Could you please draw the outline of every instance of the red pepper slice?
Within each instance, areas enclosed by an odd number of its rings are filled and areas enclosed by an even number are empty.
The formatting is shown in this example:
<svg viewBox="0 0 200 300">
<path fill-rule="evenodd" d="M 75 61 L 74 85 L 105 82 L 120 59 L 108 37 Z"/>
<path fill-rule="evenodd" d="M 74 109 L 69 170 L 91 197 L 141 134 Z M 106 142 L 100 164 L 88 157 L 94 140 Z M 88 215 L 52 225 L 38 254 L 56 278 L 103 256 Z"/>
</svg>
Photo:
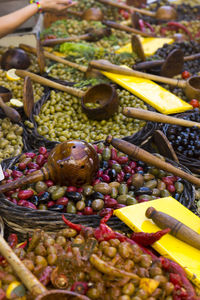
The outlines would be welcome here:
<svg viewBox="0 0 200 300">
<path fill-rule="evenodd" d="M 69 226 L 71 228 L 79 232 L 81 231 L 84 226 L 77 224 L 75 224 L 66 219 L 64 215 L 62 215 L 62 218 L 65 224 Z"/>
<path fill-rule="evenodd" d="M 185 27 L 187 26 L 184 26 L 184 25 L 177 22 L 172 21 L 170 22 L 169 23 L 168 21 L 167 26 L 172 27 L 172 26 L 177 28 L 180 29 L 181 29 L 189 36 L 190 40 L 194 40 L 193 39 L 191 32 Z"/>
<path fill-rule="evenodd" d="M 140 244 L 143 246 L 149 246 L 156 242 L 157 241 L 164 235 L 170 232 L 170 228 L 166 228 L 166 229 L 158 231 L 154 233 L 150 233 L 140 232 L 137 233 L 133 232 L 131 236 L 131 239 Z"/>
</svg>

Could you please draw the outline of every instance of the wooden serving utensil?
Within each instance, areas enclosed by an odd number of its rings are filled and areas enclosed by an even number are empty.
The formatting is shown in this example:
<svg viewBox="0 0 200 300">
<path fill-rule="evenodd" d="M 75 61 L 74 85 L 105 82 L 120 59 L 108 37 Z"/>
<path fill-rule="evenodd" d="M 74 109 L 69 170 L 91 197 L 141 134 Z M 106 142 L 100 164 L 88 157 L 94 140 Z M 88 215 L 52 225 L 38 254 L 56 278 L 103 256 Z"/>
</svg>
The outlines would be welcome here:
<svg viewBox="0 0 200 300">
<path fill-rule="evenodd" d="M 92 145 L 84 141 L 78 140 L 70 140 L 56 145 L 51 151 L 48 158 L 46 165 L 39 170 L 6 184 L 0 185 L 0 194 L 10 190 L 15 189 L 28 184 L 38 182 L 38 181 L 52 179 L 56 184 L 67 185 L 80 186 L 84 184 L 91 183 L 99 168 L 99 159 L 97 154 L 95 150 Z"/>
<path fill-rule="evenodd" d="M 160 66 L 166 62 L 166 60 L 152 60 L 154 61 L 149 61 L 138 63 L 132 66 L 136 70 L 144 70 L 149 69 L 151 68 Z M 193 60 L 200 59 L 200 53 L 196 53 L 198 54 L 188 55 L 190 56 L 184 56 L 183 59 L 184 62 Z M 178 54 L 177 57 L 178 59 Z"/>
<path fill-rule="evenodd" d="M 80 71 L 81 72 L 85 73 L 87 79 L 93 77 L 95 78 L 101 76 L 103 75 L 100 72 L 89 67 L 83 66 L 76 63 L 72 62 L 48 52 L 49 51 L 44 51 L 44 56 L 49 59 L 76 69 Z M 23 49 L 25 51 L 36 55 L 36 48 L 30 46 L 25 44 L 20 44 L 19 47 Z"/>
<path fill-rule="evenodd" d="M 179 87 L 179 88 L 183 88 L 186 95 L 190 100 L 195 99 L 200 100 L 200 76 L 193 76 L 187 79 L 188 80 L 183 80 L 173 79 L 165 77 L 155 75 L 141 72 L 140 71 L 132 70 L 112 64 L 108 61 L 104 60 L 98 60 L 96 61 L 92 61 L 90 62 L 90 66 L 103 71 L 107 71 L 113 73 L 131 76 L 134 76 L 142 78 L 148 79 L 167 84 Z"/>
<path fill-rule="evenodd" d="M 0 252 L 7 261 L 12 267 L 18 276 L 26 287 L 31 293 L 33 296 L 38 297 L 35 299 L 40 300 L 51 300 L 55 299 L 60 300 L 68 300 L 73 299 L 86 300 L 90 300 L 88 297 L 72 292 L 64 290 L 50 290 L 48 291 L 44 285 L 37 279 L 23 263 L 14 252 L 4 239 L 0 233 Z"/>
<path fill-rule="evenodd" d="M 0 98 L 0 106 L 2 110 L 3 110 L 7 117 L 11 119 L 12 121 L 17 123 L 21 121 L 21 117 L 19 113 L 13 108 L 6 105 L 1 97 Z"/>
<path fill-rule="evenodd" d="M 7 102 L 12 98 L 12 94 L 10 90 L 2 86 L 0 86 L 0 96 L 4 102 Z"/>
<path fill-rule="evenodd" d="M 153 207 L 149 207 L 146 211 L 146 217 L 153 220 L 156 225 L 162 229 L 169 228 L 171 229 L 170 234 L 174 236 L 178 239 L 200 250 L 200 234 L 193 230 L 189 227 L 171 216 L 165 213 L 158 211 L 154 208 Z"/>
<path fill-rule="evenodd" d="M 29 118 L 31 117 L 34 104 L 34 97 L 33 88 L 31 80 L 29 76 L 26 76 L 24 79 L 23 96 L 23 101 L 24 111 L 27 117 Z"/>
<path fill-rule="evenodd" d="M 145 15 L 161 20 L 167 20 L 165 21 L 173 20 L 177 18 L 177 13 L 175 9 L 173 7 L 169 6 L 160 6 L 157 10 L 156 12 L 148 11 L 149 10 L 140 9 L 135 7 L 120 3 L 121 2 L 116 2 L 109 0 L 97 0 L 97 1 L 106 5 L 108 5 L 129 11 L 130 13 L 137 12 L 141 14 Z"/>
<path fill-rule="evenodd" d="M 140 36 L 151 37 L 155 37 L 155 34 L 151 33 L 144 32 L 134 28 L 124 25 L 121 24 L 113 21 L 107 20 L 103 20 L 102 23 L 103 24 L 109 27 L 119 30 L 132 33 L 142 35 Z"/>
<path fill-rule="evenodd" d="M 147 60 L 146 59 L 146 57 L 144 51 L 143 46 L 140 39 L 138 35 L 133 34 L 131 37 L 131 41 L 132 51 L 136 53 L 139 58 L 143 61 Z"/>
<path fill-rule="evenodd" d="M 125 116 L 134 118 L 142 120 L 150 121 L 154 122 L 171 124 L 176 125 L 178 125 L 186 127 L 193 127 L 195 126 L 200 128 L 200 123 L 192 121 L 174 117 L 147 110 L 139 109 L 131 107 L 124 107 L 122 111 Z"/>
<path fill-rule="evenodd" d="M 73 36 L 65 38 L 60 38 L 44 40 L 42 43 L 43 46 L 54 46 L 61 43 L 75 41 L 82 40 L 86 40 L 90 42 L 95 42 L 106 36 L 109 36 L 111 33 L 111 29 L 107 28 L 93 29 L 95 28 L 89 28 L 87 32 L 85 34 L 77 36 Z"/>
<path fill-rule="evenodd" d="M 149 165 L 155 166 L 155 167 L 171 173 L 188 181 L 195 185 L 200 186 L 200 179 L 188 173 L 187 173 L 180 169 L 164 161 L 148 152 L 137 146 L 133 144 L 126 141 L 119 139 L 111 137 L 113 136 L 108 136 L 106 139 L 106 143 L 111 145 L 120 151 L 126 154 L 131 158 L 136 160 L 140 160 L 148 164 Z"/>
<path fill-rule="evenodd" d="M 98 84 L 90 88 L 85 92 L 71 87 L 67 87 L 63 85 L 50 80 L 35 74 L 24 70 L 16 70 L 16 74 L 20 77 L 24 78 L 28 75 L 34 81 L 39 83 L 68 93 L 74 96 L 81 98 L 81 104 L 83 112 L 87 114 L 88 118 L 98 120 L 107 119 L 111 117 L 118 109 L 119 104 L 118 97 L 117 93 L 113 86 L 106 84 Z M 92 108 L 88 107 L 88 103 L 96 104 L 99 106 L 96 108 Z"/>
<path fill-rule="evenodd" d="M 75 11 L 71 10 L 67 10 L 67 13 L 70 14 L 77 16 L 84 20 L 91 21 L 102 21 L 104 17 L 103 13 L 100 8 L 94 7 L 92 7 L 82 12 Z"/>
</svg>

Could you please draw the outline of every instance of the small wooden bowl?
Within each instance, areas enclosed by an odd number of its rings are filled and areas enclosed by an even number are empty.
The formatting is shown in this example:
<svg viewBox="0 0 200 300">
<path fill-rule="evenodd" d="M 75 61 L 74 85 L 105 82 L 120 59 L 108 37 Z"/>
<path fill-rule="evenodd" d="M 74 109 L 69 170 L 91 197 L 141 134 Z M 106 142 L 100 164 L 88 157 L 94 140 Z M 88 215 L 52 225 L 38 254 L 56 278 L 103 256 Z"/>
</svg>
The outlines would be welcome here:
<svg viewBox="0 0 200 300">
<path fill-rule="evenodd" d="M 118 110 L 119 103 L 118 98 L 117 92 L 116 92 L 115 88 L 108 84 L 99 84 L 92 87 L 86 92 L 86 93 L 84 97 L 82 97 L 81 102 L 83 112 L 87 115 L 89 119 L 99 120 L 108 119 Z M 97 104 L 100 106 L 96 108 L 91 108 L 87 106 L 87 103 Z"/>
<path fill-rule="evenodd" d="M 12 98 L 12 94 L 10 90 L 2 86 L 0 86 L 0 96 L 4 102 L 7 102 Z"/>
<path fill-rule="evenodd" d="M 69 291 L 57 290 L 51 290 L 44 293 L 45 294 L 40 295 L 35 299 L 38 300 L 56 300 L 54 299 L 61 300 L 89 300 L 91 299 L 86 296 Z"/>
</svg>

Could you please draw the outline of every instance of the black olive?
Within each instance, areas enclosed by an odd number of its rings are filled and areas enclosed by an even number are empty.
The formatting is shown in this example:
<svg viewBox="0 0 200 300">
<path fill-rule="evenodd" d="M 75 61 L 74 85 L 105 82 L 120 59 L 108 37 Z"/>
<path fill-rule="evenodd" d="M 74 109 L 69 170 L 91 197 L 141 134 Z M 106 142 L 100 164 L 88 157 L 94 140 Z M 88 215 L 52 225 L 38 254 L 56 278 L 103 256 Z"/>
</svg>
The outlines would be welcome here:
<svg viewBox="0 0 200 300">
<path fill-rule="evenodd" d="M 53 211 L 61 211 L 59 212 L 63 211 L 64 207 L 64 205 L 59 205 L 55 204 L 55 205 L 49 207 L 48 210 Z"/>
<path fill-rule="evenodd" d="M 104 161 L 101 161 L 100 165 L 103 170 L 107 169 L 108 167 L 108 161 L 102 160 Z"/>
<path fill-rule="evenodd" d="M 150 188 L 146 187 L 142 187 L 136 190 L 135 191 L 135 195 L 138 196 L 143 195 L 141 194 L 152 195 L 152 190 Z"/>
<path fill-rule="evenodd" d="M 114 181 L 116 179 L 117 175 L 117 173 L 115 169 L 110 169 L 108 172 L 108 176 L 110 177 L 111 181 Z"/>
<path fill-rule="evenodd" d="M 133 175 L 129 173 L 125 173 L 124 178 L 125 182 L 126 181 Z"/>
<path fill-rule="evenodd" d="M 135 191 L 135 189 L 136 189 L 134 185 L 130 185 L 132 186 L 129 186 L 129 191 Z"/>
<path fill-rule="evenodd" d="M 69 200 L 76 202 L 80 201 L 82 198 L 82 194 L 81 193 L 70 191 L 72 192 L 66 192 L 66 197 L 70 199 Z"/>
<path fill-rule="evenodd" d="M 87 199 L 85 200 L 85 204 L 87 207 L 91 207 L 92 205 L 93 200 L 91 199 Z"/>
<path fill-rule="evenodd" d="M 46 192 L 43 193 L 38 197 L 39 201 L 39 203 L 47 203 L 50 198 L 50 193 Z"/>
<path fill-rule="evenodd" d="M 93 193 L 89 196 L 91 199 L 104 199 L 104 195 L 102 193 L 98 192 L 95 192 Z"/>
<path fill-rule="evenodd" d="M 38 206 L 39 202 L 39 200 L 38 196 L 35 195 L 33 196 L 28 200 L 36 206 Z"/>
<path fill-rule="evenodd" d="M 183 150 L 183 146 L 178 146 L 177 149 L 178 152 L 182 152 Z"/>
</svg>

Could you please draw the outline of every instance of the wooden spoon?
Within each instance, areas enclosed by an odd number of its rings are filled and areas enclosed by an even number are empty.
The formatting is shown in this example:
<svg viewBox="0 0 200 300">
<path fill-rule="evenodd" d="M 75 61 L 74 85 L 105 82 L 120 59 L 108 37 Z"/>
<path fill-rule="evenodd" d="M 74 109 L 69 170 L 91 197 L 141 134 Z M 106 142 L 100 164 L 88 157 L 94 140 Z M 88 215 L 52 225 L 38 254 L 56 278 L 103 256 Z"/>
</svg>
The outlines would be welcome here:
<svg viewBox="0 0 200 300">
<path fill-rule="evenodd" d="M 67 13 L 77 16 L 84 20 L 91 21 L 102 21 L 104 17 L 103 13 L 99 8 L 95 7 L 92 7 L 82 12 L 73 11 L 71 10 L 67 10 Z"/>
<path fill-rule="evenodd" d="M 140 39 L 138 35 L 133 34 L 131 37 L 131 41 L 132 51 L 136 53 L 139 58 L 143 61 L 147 60 L 146 59 L 146 57 L 144 51 L 143 46 Z"/>
<path fill-rule="evenodd" d="M 98 120 L 107 119 L 111 117 L 118 109 L 119 102 L 117 93 L 115 89 L 111 85 L 107 84 L 99 84 L 94 86 L 90 88 L 85 92 L 71 87 L 67 87 L 63 85 L 42 77 L 33 73 L 27 71 L 21 70 L 16 70 L 16 74 L 24 79 L 27 75 L 33 80 L 43 85 L 47 85 L 48 86 L 68 93 L 77 97 L 81 98 L 81 104 L 83 112 L 87 114 L 88 118 Z M 95 108 L 88 108 L 88 103 L 96 104 L 99 107 Z"/>
<path fill-rule="evenodd" d="M 0 98 L 0 106 L 2 110 L 3 110 L 7 117 L 11 119 L 12 121 L 17 123 L 21 121 L 21 117 L 19 113 L 15 109 L 10 107 L 6 105 L 1 97 Z"/>
<path fill-rule="evenodd" d="M 149 207 L 146 211 L 146 217 L 153 220 L 155 224 L 161 228 L 161 229 L 170 228 L 171 230 L 169 234 L 173 235 L 174 236 L 178 239 L 200 250 L 200 234 L 193 230 L 189 227 L 171 216 L 165 213 L 158 211 L 154 208 L 153 207 Z"/>
<path fill-rule="evenodd" d="M 45 69 L 46 63 L 45 64 L 45 59 L 43 51 L 43 49 L 40 38 L 40 34 L 39 31 L 36 35 L 36 51 L 37 57 L 40 73 L 41 74 L 43 74 Z"/>
<path fill-rule="evenodd" d="M 93 68 L 93 69 L 89 66 L 90 67 L 83 66 L 76 63 L 72 62 L 48 52 L 49 51 L 44 51 L 44 56 L 49 59 L 76 69 L 86 74 L 86 78 L 92 78 L 90 77 L 98 78 L 103 75 L 98 71 Z M 23 49 L 23 50 L 36 55 L 36 48 L 30 46 L 25 44 L 20 44 L 19 47 Z"/>
<path fill-rule="evenodd" d="M 155 34 L 144 32 L 128 26 L 120 24 L 121 23 L 115 23 L 117 22 L 107 20 L 103 20 L 102 23 L 107 26 L 118 30 L 122 30 L 123 31 L 132 33 L 142 35 L 140 36 L 151 37 L 155 37 Z"/>
<path fill-rule="evenodd" d="M 2 86 L 0 86 L 0 96 L 4 102 L 6 102 L 10 101 L 11 97 L 12 99 L 12 94 L 10 90 Z"/>
<path fill-rule="evenodd" d="M 34 96 L 32 84 L 31 80 L 29 76 L 26 76 L 24 79 L 23 96 L 23 101 L 24 111 L 27 117 L 29 118 L 31 117 L 34 104 Z"/>
<path fill-rule="evenodd" d="M 200 186 L 200 179 L 188 173 L 187 173 L 180 169 L 164 161 L 150 153 L 135 145 L 126 141 L 119 139 L 111 137 L 113 136 L 108 136 L 106 140 L 106 144 L 110 144 L 121 152 L 125 153 L 126 154 L 131 158 L 136 160 L 140 160 L 150 165 L 154 166 L 167 172 L 171 173 L 188 181 L 195 185 Z"/>
<path fill-rule="evenodd" d="M 99 29 L 89 28 L 87 33 L 82 35 L 77 36 L 73 36 L 65 38 L 60 38 L 44 40 L 42 43 L 43 46 L 54 46 L 61 43 L 75 41 L 82 40 L 86 40 L 91 42 L 95 42 L 106 36 L 108 36 L 111 34 L 111 30 L 108 28 L 101 28 Z"/>
<path fill-rule="evenodd" d="M 75 298 L 69 297 L 72 296 L 77 298 L 74 299 L 84 300 L 89 300 L 89 298 L 85 296 L 74 293 L 69 291 L 61 290 L 52 290 L 48 291 L 44 285 L 40 283 L 40 282 L 30 271 L 23 263 L 13 251 L 4 239 L 0 233 L 0 251 L 3 256 L 6 260 L 12 267 L 16 273 L 23 283 L 31 293 L 34 297 L 39 296 L 35 299 L 40 300 L 51 300 L 55 299 L 60 300 L 68 300 L 73 299 Z"/>
<path fill-rule="evenodd" d="M 173 20 L 177 18 L 177 13 L 175 9 L 173 7 L 169 6 L 163 6 L 159 7 L 157 11 L 155 12 L 150 11 L 142 9 L 137 8 L 135 7 L 120 3 L 121 2 L 116 2 L 109 0 L 97 0 L 98 2 L 115 7 L 129 11 L 131 13 L 136 12 L 140 12 L 138 13 L 142 14 L 161 20 L 167 20 L 165 21 Z"/>
<path fill-rule="evenodd" d="M 170 78 L 181 73 L 183 69 L 184 62 L 183 58 L 183 54 L 182 50 L 178 49 L 175 49 L 169 53 L 164 63 L 162 64 L 160 74 L 162 76 L 168 77 Z"/>
<path fill-rule="evenodd" d="M 160 66 L 166 62 L 166 60 L 154 60 L 152 61 L 148 61 L 139 63 L 134 65 L 133 68 L 136 70 L 142 70 L 151 68 Z M 200 53 L 198 53 L 196 54 L 182 57 L 184 62 L 193 60 L 198 59 L 200 59 Z M 178 59 L 178 56 L 177 57 Z"/>
<path fill-rule="evenodd" d="M 169 78 L 141 72 L 118 66 L 110 63 L 109 61 L 103 60 L 99 60 L 97 61 L 92 61 L 90 62 L 90 66 L 100 70 L 106 71 L 119 74 L 138 77 L 152 80 L 179 87 L 184 89 L 184 91 L 187 97 L 191 100 L 191 99 L 195 99 L 200 100 L 200 76 L 193 76 L 187 79 L 188 80 L 183 80 L 173 79 Z"/>
<path fill-rule="evenodd" d="M 154 122 L 171 124 L 176 125 L 187 127 L 193 127 L 195 126 L 200 128 L 200 123 L 192 121 L 174 117 L 162 114 L 155 112 L 150 111 L 136 108 L 130 107 L 124 107 L 122 111 L 125 116 L 138 119 L 143 120 Z"/>
</svg>

